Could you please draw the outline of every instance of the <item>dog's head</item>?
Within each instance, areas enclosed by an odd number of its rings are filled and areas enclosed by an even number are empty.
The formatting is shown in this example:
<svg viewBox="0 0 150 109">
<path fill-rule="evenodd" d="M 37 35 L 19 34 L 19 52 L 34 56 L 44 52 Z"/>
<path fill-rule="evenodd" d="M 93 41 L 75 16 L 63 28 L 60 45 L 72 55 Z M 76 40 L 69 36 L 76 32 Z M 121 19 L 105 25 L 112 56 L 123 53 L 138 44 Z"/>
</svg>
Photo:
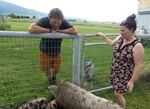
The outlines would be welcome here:
<svg viewBox="0 0 150 109">
<path fill-rule="evenodd" d="M 46 109 L 57 109 L 57 104 L 55 100 L 54 100 L 50 102 L 49 102 Z"/>
<path fill-rule="evenodd" d="M 91 67 L 92 63 L 89 61 L 85 63 L 85 65 L 87 68 Z"/>
<path fill-rule="evenodd" d="M 86 61 L 84 65 L 85 70 L 88 70 L 93 67 L 93 62 L 91 61 Z"/>
</svg>

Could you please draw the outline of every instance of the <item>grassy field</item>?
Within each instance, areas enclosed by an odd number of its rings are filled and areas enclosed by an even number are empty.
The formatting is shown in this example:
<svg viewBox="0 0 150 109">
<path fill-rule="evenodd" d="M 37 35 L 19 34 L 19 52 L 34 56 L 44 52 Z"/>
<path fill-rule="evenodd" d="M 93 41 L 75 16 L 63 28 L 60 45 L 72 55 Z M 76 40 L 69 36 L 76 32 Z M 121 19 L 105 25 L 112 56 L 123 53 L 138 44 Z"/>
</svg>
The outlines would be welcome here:
<svg viewBox="0 0 150 109">
<path fill-rule="evenodd" d="M 13 105 L 11 106 L 16 107 L 26 101 L 33 100 L 31 99 L 44 96 L 50 99 L 53 97 L 47 88 L 47 83 L 46 79 L 45 74 L 41 73 L 39 65 L 38 51 L 39 39 L 29 38 L 0 38 L 0 106 Z M 94 75 L 94 83 L 93 81 L 94 86 L 90 88 L 85 86 L 85 89 L 89 90 L 97 88 L 104 87 L 108 85 L 107 80 L 108 80 L 111 64 L 112 48 L 106 45 L 99 45 L 97 46 L 88 47 L 84 50 L 86 50 L 85 57 L 86 60 L 92 59 L 95 65 L 94 70 L 95 74 Z M 133 92 L 125 95 L 127 102 L 127 109 L 149 109 L 150 105 L 150 87 L 149 82 L 144 82 L 143 84 L 140 80 L 136 82 L 136 86 Z M 58 80 L 64 80 L 71 81 L 72 77 L 71 71 L 72 67 L 72 47 L 71 49 L 72 42 L 69 40 L 63 40 L 62 52 L 63 58 L 60 71 L 58 75 Z M 80 24 L 73 24 L 78 30 L 82 38 L 84 34 L 93 34 L 99 31 L 106 33 L 118 33 L 119 29 L 115 26 L 108 26 L 97 24 L 78 23 Z M 7 23 L 11 25 L 11 31 L 27 31 L 27 27 L 34 21 L 32 20 L 23 20 L 9 19 Z M 142 75 L 146 72 L 150 72 L 150 67 L 149 69 L 150 61 L 150 48 L 145 46 L 145 56 L 141 73 Z M 106 91 L 98 92 L 94 93 L 99 96 L 104 97 L 111 100 L 114 100 L 113 90 L 108 90 Z M 85 42 L 97 42 L 102 41 L 97 37 L 92 38 L 87 38 Z M 146 83 L 148 85 L 142 85 Z"/>
</svg>

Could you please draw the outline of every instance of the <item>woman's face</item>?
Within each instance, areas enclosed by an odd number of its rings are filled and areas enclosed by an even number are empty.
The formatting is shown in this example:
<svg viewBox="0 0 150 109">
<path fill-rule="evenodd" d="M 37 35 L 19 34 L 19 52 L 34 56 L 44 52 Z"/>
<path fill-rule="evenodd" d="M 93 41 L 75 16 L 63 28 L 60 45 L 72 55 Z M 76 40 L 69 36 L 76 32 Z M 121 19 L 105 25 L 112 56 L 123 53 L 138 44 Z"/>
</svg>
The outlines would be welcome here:
<svg viewBox="0 0 150 109">
<path fill-rule="evenodd" d="M 53 29 L 58 29 L 62 22 L 62 20 L 56 18 L 53 18 L 49 19 L 49 21 Z"/>
<path fill-rule="evenodd" d="M 120 26 L 120 33 L 122 37 L 126 39 L 127 38 L 128 38 L 133 35 L 133 31 L 130 29 L 129 29 L 125 26 Z"/>
</svg>

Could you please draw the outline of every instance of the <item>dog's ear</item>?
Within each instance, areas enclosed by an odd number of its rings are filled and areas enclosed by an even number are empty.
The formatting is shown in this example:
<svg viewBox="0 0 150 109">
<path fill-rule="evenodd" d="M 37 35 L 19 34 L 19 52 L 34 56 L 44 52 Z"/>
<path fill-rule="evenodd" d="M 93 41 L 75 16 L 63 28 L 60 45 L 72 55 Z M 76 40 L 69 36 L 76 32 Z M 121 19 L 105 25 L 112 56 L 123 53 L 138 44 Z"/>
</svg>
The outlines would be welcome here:
<svg viewBox="0 0 150 109">
<path fill-rule="evenodd" d="M 48 104 L 48 100 L 42 99 L 40 102 L 40 104 Z"/>
<path fill-rule="evenodd" d="M 90 66 L 93 64 L 90 62 L 89 65 Z"/>
<path fill-rule="evenodd" d="M 40 102 L 42 105 L 44 102 L 43 98 Z"/>
<path fill-rule="evenodd" d="M 57 109 L 57 104 L 55 100 L 53 100 L 52 102 L 51 100 L 51 105 L 56 109 Z"/>
</svg>

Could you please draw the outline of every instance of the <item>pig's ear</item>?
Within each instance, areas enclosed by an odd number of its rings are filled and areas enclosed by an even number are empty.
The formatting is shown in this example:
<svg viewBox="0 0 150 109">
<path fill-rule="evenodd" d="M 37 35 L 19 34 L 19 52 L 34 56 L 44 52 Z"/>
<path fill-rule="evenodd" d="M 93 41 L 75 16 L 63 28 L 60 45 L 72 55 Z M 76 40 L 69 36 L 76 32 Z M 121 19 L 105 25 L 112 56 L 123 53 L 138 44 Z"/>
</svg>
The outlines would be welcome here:
<svg viewBox="0 0 150 109">
<path fill-rule="evenodd" d="M 48 86 L 48 88 L 50 91 L 55 90 L 57 89 L 57 85 L 50 85 L 52 86 Z"/>
<path fill-rule="evenodd" d="M 60 86 L 58 85 L 52 85 L 48 87 L 48 88 L 55 97 L 56 97 L 56 96 L 59 92 L 59 90 Z"/>
<path fill-rule="evenodd" d="M 64 79 L 60 81 L 60 84 L 68 82 Z"/>
</svg>

